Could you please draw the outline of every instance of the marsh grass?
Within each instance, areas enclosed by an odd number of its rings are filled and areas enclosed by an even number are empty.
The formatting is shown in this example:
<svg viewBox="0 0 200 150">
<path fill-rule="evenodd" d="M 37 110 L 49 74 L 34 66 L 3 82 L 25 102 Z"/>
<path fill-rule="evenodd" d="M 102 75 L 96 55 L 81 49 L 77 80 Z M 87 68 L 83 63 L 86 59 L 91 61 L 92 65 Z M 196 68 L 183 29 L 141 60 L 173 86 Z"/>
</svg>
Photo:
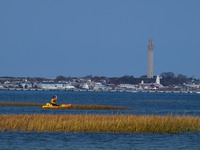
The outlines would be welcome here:
<svg viewBox="0 0 200 150">
<path fill-rule="evenodd" d="M 46 132 L 115 132 L 138 133 L 178 133 L 187 132 L 200 131 L 200 117 L 182 116 L 154 116 L 126 115 L 56 115 L 34 114 L 31 115 L 0 115 L 0 131 L 23 131 Z"/>
<path fill-rule="evenodd" d="M 40 107 L 44 104 L 36 103 L 31 103 L 17 102 L 0 102 L 0 106 L 38 106 Z"/>
<path fill-rule="evenodd" d="M 68 108 L 60 108 L 63 109 L 72 109 L 87 110 L 130 110 L 130 108 L 115 106 L 98 105 L 97 105 L 93 104 L 94 105 L 72 105 L 72 107 Z M 31 103 L 17 102 L 0 102 L 0 106 L 22 106 L 20 107 L 27 106 L 37 107 L 41 107 L 46 104 L 35 103 Z"/>
<path fill-rule="evenodd" d="M 68 109 L 79 109 L 94 110 L 130 110 L 130 108 L 123 107 L 117 106 L 110 106 L 102 105 L 98 105 L 92 104 L 94 105 L 72 105 L 72 107 Z"/>
</svg>

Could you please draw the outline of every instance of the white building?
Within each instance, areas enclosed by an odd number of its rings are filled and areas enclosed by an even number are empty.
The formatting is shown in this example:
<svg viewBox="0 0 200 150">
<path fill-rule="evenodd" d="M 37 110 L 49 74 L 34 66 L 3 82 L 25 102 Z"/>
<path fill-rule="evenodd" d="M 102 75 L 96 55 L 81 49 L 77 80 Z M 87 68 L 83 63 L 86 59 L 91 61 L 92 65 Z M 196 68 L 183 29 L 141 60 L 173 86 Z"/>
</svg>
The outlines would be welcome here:
<svg viewBox="0 0 200 150">
<path fill-rule="evenodd" d="M 94 82 L 93 90 L 97 91 L 104 90 L 107 88 L 101 83 L 99 82 Z"/>
<path fill-rule="evenodd" d="M 119 84 L 117 88 L 122 90 L 126 90 L 135 91 L 137 90 L 137 87 L 133 84 L 120 84 L 120 86 Z"/>
<path fill-rule="evenodd" d="M 164 86 L 160 83 L 160 79 L 159 75 L 157 75 L 156 80 L 156 82 L 154 83 L 144 83 L 144 81 L 141 81 L 141 84 L 139 85 L 139 89 L 150 90 L 156 90 L 163 87 Z"/>
<path fill-rule="evenodd" d="M 89 85 L 86 83 L 84 83 L 80 85 L 81 88 L 87 90 L 89 90 Z"/>
<path fill-rule="evenodd" d="M 39 87 L 43 89 L 50 90 L 66 90 L 64 89 L 68 90 L 77 89 L 75 87 L 67 83 L 59 83 L 47 82 L 43 82 L 37 85 L 39 86 Z"/>
</svg>

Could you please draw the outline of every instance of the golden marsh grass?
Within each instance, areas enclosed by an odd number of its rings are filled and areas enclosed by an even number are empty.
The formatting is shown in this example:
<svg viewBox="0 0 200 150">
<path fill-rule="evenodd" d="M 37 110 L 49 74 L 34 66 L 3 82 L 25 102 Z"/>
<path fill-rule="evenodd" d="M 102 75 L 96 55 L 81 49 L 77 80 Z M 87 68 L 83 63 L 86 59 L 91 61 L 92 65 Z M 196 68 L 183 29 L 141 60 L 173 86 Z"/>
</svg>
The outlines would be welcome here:
<svg viewBox="0 0 200 150">
<path fill-rule="evenodd" d="M 94 105 L 72 105 L 72 107 L 68 108 L 61 108 L 64 109 L 73 109 L 88 110 L 128 110 L 129 108 L 122 107 L 116 106 L 112 106 L 100 105 L 96 105 L 92 104 Z M 37 107 L 41 107 L 46 104 L 35 103 L 31 103 L 17 102 L 0 102 L 0 106 L 22 106 L 20 107 L 27 106 Z"/>
<path fill-rule="evenodd" d="M 41 106 L 44 104 L 35 103 L 31 103 L 17 102 L 0 102 L 0 106 Z"/>
<path fill-rule="evenodd" d="M 154 116 L 126 115 L 56 115 L 34 114 L 30 115 L 0 115 L 0 131 L 17 131 L 50 132 L 115 132 L 138 133 L 176 133 L 189 132 L 200 131 L 200 117 L 182 116 Z"/>
</svg>

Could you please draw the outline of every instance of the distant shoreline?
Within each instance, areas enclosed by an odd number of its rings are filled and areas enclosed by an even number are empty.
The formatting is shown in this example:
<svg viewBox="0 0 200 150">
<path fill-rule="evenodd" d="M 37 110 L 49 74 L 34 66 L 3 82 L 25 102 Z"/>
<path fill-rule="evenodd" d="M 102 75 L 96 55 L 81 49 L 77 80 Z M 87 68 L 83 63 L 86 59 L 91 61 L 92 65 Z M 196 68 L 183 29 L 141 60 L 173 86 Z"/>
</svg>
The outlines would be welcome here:
<svg viewBox="0 0 200 150">
<path fill-rule="evenodd" d="M 194 91 L 156 91 L 152 90 L 140 91 L 134 91 L 118 90 L 111 90 L 107 91 L 97 90 L 89 90 L 77 89 L 73 90 L 63 89 L 38 89 L 32 88 L 28 89 L 20 88 L 0 88 L 0 91 L 65 91 L 80 92 L 121 92 L 136 93 L 183 93 L 188 94 L 186 93 L 191 94 L 200 94 L 200 92 Z"/>
</svg>

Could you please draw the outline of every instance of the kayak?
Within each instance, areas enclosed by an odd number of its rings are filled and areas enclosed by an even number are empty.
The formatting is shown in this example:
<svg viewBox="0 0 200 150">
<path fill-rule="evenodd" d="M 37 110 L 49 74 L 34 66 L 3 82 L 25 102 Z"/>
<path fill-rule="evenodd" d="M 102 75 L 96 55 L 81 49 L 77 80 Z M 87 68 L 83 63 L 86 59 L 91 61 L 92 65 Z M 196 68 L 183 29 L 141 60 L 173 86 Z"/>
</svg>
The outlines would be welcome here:
<svg viewBox="0 0 200 150">
<path fill-rule="evenodd" d="M 72 104 L 63 104 L 55 106 L 49 103 L 46 103 L 46 105 L 43 105 L 42 108 L 55 109 L 60 109 L 71 108 L 72 106 Z"/>
</svg>

